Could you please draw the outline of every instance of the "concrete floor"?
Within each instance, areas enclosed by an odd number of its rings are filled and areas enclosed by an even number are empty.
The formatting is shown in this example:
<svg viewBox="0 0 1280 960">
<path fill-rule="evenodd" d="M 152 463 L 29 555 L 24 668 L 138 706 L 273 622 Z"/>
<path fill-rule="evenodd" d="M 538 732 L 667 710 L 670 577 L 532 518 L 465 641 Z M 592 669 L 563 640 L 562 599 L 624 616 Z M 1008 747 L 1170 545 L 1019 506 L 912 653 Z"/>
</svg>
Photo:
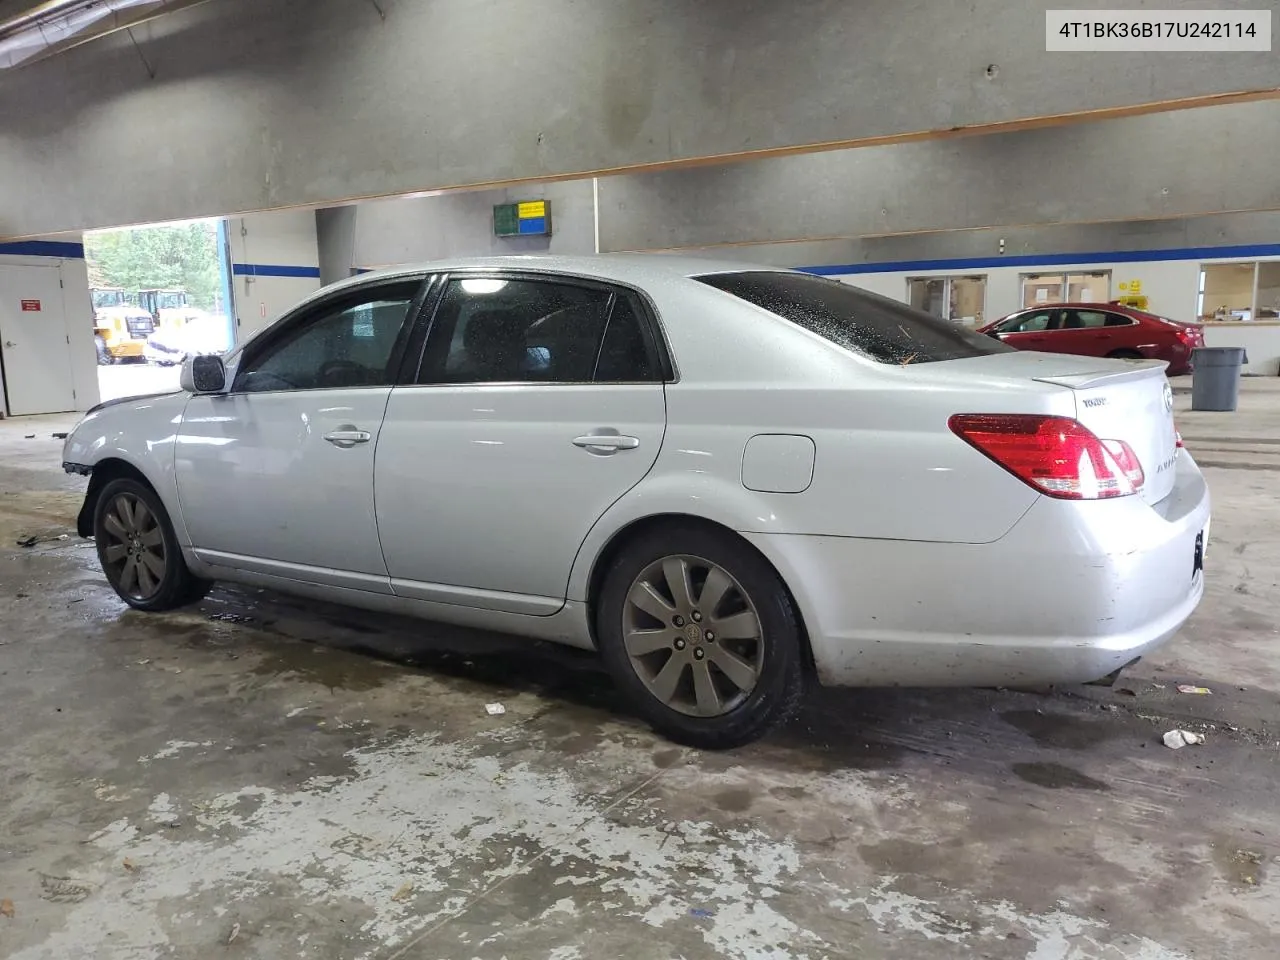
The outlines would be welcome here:
<svg viewBox="0 0 1280 960">
<path fill-rule="evenodd" d="M 821 691 L 792 728 L 750 749 L 714 755 L 673 747 L 627 716 L 590 658 L 547 646 L 221 588 L 196 609 L 151 617 L 127 611 L 104 584 L 91 548 L 70 531 L 84 481 L 59 472 L 58 419 L 0 421 L 0 957 L 32 960 L 242 957 L 265 958 L 771 958 L 1078 960 L 1272 959 L 1280 920 L 1280 603 L 1280 380 L 1247 382 L 1240 413 L 1180 415 L 1180 427 L 1209 474 L 1216 505 L 1206 602 L 1167 650 L 1130 670 L 1117 687 L 1045 691 Z M 1206 745 L 1170 751 L 1159 736 L 1176 725 L 1206 731 Z M 1179 681 L 1210 686 L 1209 697 L 1177 693 Z M 17 548 L 20 535 L 72 536 Z"/>
</svg>

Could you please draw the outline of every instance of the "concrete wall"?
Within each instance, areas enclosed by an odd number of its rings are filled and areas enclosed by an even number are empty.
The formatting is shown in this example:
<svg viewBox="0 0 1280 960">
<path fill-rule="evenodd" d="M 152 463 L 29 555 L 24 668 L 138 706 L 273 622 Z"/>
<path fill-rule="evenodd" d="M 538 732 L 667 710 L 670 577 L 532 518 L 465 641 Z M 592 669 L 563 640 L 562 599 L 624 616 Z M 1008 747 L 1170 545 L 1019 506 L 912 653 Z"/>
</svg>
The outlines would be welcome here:
<svg viewBox="0 0 1280 960">
<path fill-rule="evenodd" d="M 20 245 L 0 245 L 0 264 L 11 266 L 59 266 L 62 284 L 63 306 L 66 321 L 72 388 L 75 394 L 75 410 L 85 411 L 99 402 L 100 397 L 93 329 L 93 311 L 89 290 L 88 275 L 80 233 L 39 238 Z M 3 406 L 3 380 L 0 378 L 0 412 L 8 412 Z M 14 250 L 41 251 L 38 255 L 15 254 Z"/>
<path fill-rule="evenodd" d="M 378 0 L 222 0 L 185 9 L 9 72 L 0 86 L 0 237 L 227 214 L 455 187 L 478 187 L 815 147 L 845 146 L 995 127 L 1193 105 L 1208 98 L 1265 94 L 1280 88 L 1280 65 L 1273 53 L 1045 54 L 1044 10 L 1019 0 L 791 0 Z M 1166 9 L 1200 9 L 1203 0 L 1161 0 Z M 1081 9 L 1114 7 L 1110 0 L 1082 0 Z"/>
<path fill-rule="evenodd" d="M 591 179 L 496 190 L 454 193 L 430 197 L 364 202 L 357 206 L 353 266 L 368 268 L 462 256 L 544 253 L 582 254 L 595 252 L 595 209 Z M 493 233 L 492 210 L 495 205 L 543 198 L 551 204 L 552 236 L 497 238 Z"/>
<path fill-rule="evenodd" d="M 232 218 L 226 224 L 231 255 L 233 296 L 236 315 L 236 338 L 238 342 L 270 322 L 321 287 L 315 213 L 308 211 L 280 211 Z"/>
<path fill-rule="evenodd" d="M 714 244 L 859 237 L 1007 225 L 1107 222 L 1177 218 L 1227 212 L 1280 209 L 1280 99 L 1004 134 L 827 152 L 700 168 L 602 178 L 599 185 L 602 250 L 661 250 Z"/>
</svg>

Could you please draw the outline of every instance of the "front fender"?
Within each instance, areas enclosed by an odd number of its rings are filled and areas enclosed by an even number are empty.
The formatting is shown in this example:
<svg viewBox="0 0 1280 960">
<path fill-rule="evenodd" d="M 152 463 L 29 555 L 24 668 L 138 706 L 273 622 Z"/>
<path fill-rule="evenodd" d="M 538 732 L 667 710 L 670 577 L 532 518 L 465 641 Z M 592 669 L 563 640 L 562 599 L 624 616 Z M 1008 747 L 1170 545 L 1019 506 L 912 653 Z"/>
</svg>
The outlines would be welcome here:
<svg viewBox="0 0 1280 960">
<path fill-rule="evenodd" d="M 91 536 L 93 511 L 97 494 L 105 483 L 121 475 L 140 475 L 156 492 L 168 513 L 180 543 L 187 546 L 188 538 L 179 507 L 174 466 L 176 438 L 188 396 L 181 393 L 136 398 L 100 405 L 89 412 L 66 438 L 63 449 L 63 465 L 67 472 L 90 475 L 89 488 L 77 522 L 77 532 L 82 536 Z"/>
</svg>

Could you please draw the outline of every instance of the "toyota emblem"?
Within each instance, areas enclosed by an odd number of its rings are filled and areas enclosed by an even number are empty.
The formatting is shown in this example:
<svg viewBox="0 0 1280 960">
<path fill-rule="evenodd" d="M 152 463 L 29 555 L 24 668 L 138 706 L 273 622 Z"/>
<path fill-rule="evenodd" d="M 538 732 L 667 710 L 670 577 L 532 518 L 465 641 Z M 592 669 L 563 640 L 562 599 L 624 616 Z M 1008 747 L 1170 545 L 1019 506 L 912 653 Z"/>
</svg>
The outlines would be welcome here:
<svg viewBox="0 0 1280 960">
<path fill-rule="evenodd" d="M 1163 394 L 1164 406 L 1166 410 L 1171 412 L 1173 408 L 1173 393 L 1171 385 L 1167 382 L 1165 383 Z"/>
</svg>

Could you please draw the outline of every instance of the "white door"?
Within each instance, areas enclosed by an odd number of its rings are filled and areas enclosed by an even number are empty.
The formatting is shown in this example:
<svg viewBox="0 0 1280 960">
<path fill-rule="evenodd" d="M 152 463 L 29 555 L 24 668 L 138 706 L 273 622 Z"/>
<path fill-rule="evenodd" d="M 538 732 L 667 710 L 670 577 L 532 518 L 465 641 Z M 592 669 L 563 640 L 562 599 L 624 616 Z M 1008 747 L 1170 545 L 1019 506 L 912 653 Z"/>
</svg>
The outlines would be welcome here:
<svg viewBox="0 0 1280 960">
<path fill-rule="evenodd" d="M 76 402 L 59 266 L 0 266 L 0 358 L 3 362 L 3 378 L 10 415 L 55 413 L 75 410 Z"/>
<path fill-rule="evenodd" d="M 393 389 L 380 439 L 376 469 L 376 507 L 383 549 L 395 593 L 420 599 L 532 614 L 551 614 L 563 604 L 571 565 L 594 522 L 649 471 L 658 454 L 665 429 L 664 370 L 650 318 L 635 295 L 578 282 L 494 276 L 450 280 L 437 310 L 416 384 Z"/>
<path fill-rule="evenodd" d="M 421 282 L 376 283 L 340 294 L 307 308 L 247 347 L 229 394 L 194 396 L 186 407 L 176 446 L 175 468 L 182 515 L 194 549 L 208 562 L 301 580 L 387 593 L 390 589 L 373 510 L 373 465 L 387 400 L 398 370 Z"/>
</svg>

